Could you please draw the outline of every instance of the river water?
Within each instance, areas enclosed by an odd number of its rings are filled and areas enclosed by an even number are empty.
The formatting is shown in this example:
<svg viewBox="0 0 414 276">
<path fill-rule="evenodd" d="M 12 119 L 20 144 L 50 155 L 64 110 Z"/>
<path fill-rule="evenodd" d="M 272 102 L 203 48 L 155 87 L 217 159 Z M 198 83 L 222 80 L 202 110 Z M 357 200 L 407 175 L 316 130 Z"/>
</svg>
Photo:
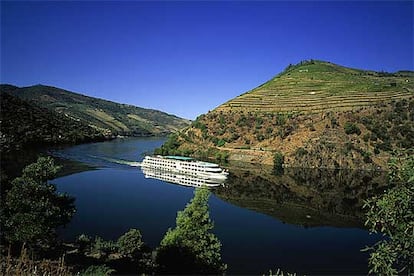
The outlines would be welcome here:
<svg viewBox="0 0 414 276">
<path fill-rule="evenodd" d="M 385 176 L 378 173 L 369 173 L 350 171 L 325 171 L 301 169 L 285 171 L 283 175 L 274 175 L 271 168 L 239 164 L 229 167 L 230 175 L 224 185 L 214 189 L 210 200 L 210 215 L 215 224 L 214 232 L 222 243 L 222 259 L 228 266 L 228 274 L 261 274 L 277 269 L 309 275 L 321 274 L 334 275 L 367 274 L 367 256 L 361 249 L 376 242 L 380 237 L 368 233 L 363 227 L 363 213 L 360 209 L 364 199 L 380 190 L 385 184 Z M 123 160 L 140 161 L 164 142 L 165 138 L 128 138 L 104 142 L 80 145 L 51 151 L 54 156 L 88 165 L 80 169 L 66 168 L 68 175 L 52 180 L 60 192 L 65 192 L 75 197 L 77 212 L 69 225 L 60 231 L 61 237 L 71 240 L 83 233 L 108 239 L 115 239 L 132 227 L 140 230 L 146 243 L 153 248 L 157 247 L 169 227 L 174 227 L 177 211 L 182 210 L 192 197 L 194 188 L 170 183 L 158 179 L 146 178 L 140 168 L 130 166 Z"/>
</svg>

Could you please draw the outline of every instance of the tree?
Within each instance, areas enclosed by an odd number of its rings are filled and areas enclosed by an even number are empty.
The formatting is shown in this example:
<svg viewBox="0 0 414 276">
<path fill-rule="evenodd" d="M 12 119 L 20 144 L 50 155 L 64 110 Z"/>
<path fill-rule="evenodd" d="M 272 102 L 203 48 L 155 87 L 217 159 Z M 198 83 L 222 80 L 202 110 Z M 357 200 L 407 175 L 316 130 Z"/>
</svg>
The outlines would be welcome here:
<svg viewBox="0 0 414 276">
<path fill-rule="evenodd" d="M 5 239 L 11 243 L 25 243 L 31 246 L 41 248 L 46 248 L 54 244 L 55 240 L 55 229 L 59 226 L 64 225 L 70 221 L 75 211 L 74 202 L 74 198 L 64 194 L 57 193 L 54 185 L 48 183 L 47 180 L 53 178 L 59 167 L 55 165 L 53 159 L 49 157 L 40 157 L 36 163 L 27 166 L 23 171 L 23 175 L 12 181 L 12 187 L 7 193 L 5 200 L 5 208 L 2 220 L 2 229 Z"/>
<path fill-rule="evenodd" d="M 284 157 L 282 153 L 280 152 L 276 152 L 274 155 L 274 160 L 273 158 L 274 164 L 274 170 L 275 174 L 279 174 L 283 173 Z"/>
<path fill-rule="evenodd" d="M 367 210 L 367 218 L 365 224 L 369 226 L 371 232 L 384 234 L 387 238 L 378 242 L 374 246 L 364 249 L 371 251 L 369 262 L 370 268 L 370 272 L 379 275 L 396 275 L 404 271 L 409 275 L 414 272 L 414 172 L 414 158 L 411 154 L 401 165 L 395 158 L 390 163 L 391 171 L 389 176 L 390 184 L 394 186 L 381 196 L 373 198 L 367 201 L 364 206 Z"/>
<path fill-rule="evenodd" d="M 159 272 L 164 273 L 170 273 L 215 274 L 222 273 L 226 270 L 226 265 L 222 263 L 220 254 L 221 244 L 217 237 L 211 231 L 213 228 L 213 223 L 209 217 L 208 202 L 210 191 L 205 188 L 200 188 L 195 190 L 193 198 L 183 211 L 178 212 L 176 220 L 176 227 L 167 231 L 158 249 L 157 256 L 157 261 L 159 265 Z"/>
<path fill-rule="evenodd" d="M 130 229 L 129 231 L 124 234 L 118 239 L 117 244 L 119 249 L 119 253 L 120 253 L 126 256 L 135 257 L 139 256 L 141 252 L 142 248 L 144 244 L 142 240 L 142 236 L 139 230 L 135 229 Z"/>
<path fill-rule="evenodd" d="M 345 133 L 348 134 L 355 134 L 360 135 L 361 133 L 361 131 L 358 126 L 352 123 L 348 122 L 346 122 L 344 126 Z"/>
</svg>

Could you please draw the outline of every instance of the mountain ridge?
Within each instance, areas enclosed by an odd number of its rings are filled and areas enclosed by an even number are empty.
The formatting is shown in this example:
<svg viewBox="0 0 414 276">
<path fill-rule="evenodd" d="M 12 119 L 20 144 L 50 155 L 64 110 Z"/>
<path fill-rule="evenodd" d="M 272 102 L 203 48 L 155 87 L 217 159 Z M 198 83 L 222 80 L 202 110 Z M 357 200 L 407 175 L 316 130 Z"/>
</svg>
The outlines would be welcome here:
<svg viewBox="0 0 414 276">
<path fill-rule="evenodd" d="M 74 92 L 51 86 L 41 85 L 37 85 L 25 87 L 20 87 L 4 84 L 1 89 L 22 99 L 33 103 L 38 106 L 43 107 L 61 114 L 72 119 L 81 121 L 100 131 L 106 136 L 115 135 L 142 136 L 163 136 L 189 125 L 190 121 L 170 114 L 153 109 L 148 109 L 92 97 Z"/>
</svg>

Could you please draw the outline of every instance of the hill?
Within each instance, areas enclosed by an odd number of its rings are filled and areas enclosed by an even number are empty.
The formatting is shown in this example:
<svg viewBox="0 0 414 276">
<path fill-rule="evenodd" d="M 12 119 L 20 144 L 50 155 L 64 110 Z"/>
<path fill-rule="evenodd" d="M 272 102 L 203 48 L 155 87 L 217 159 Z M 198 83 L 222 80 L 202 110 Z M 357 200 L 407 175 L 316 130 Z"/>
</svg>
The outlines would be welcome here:
<svg viewBox="0 0 414 276">
<path fill-rule="evenodd" d="M 279 152 L 284 156 L 285 166 L 296 167 L 386 169 L 389 156 L 395 150 L 412 150 L 414 146 L 414 74 L 410 71 L 400 71 L 396 73 L 375 72 L 349 68 L 322 61 L 311 60 L 288 66 L 286 70 L 267 82 L 221 105 L 214 110 L 198 117 L 191 126 L 173 136 L 158 152 L 191 155 L 196 157 L 256 163 L 272 164 L 275 153 Z"/>
<path fill-rule="evenodd" d="M 96 129 L 100 132 L 107 136 L 114 135 L 143 136 L 162 136 L 181 129 L 189 125 L 190 121 L 160 111 L 132 106 L 132 105 L 121 104 L 101 99 L 90 97 L 50 86 L 38 85 L 27 87 L 17 87 L 9 85 L 1 85 L 0 89 L 19 97 L 23 100 L 28 101 L 38 106 L 43 107 L 61 114 L 76 121 L 83 122 Z"/>
<path fill-rule="evenodd" d="M 106 139 L 102 133 L 82 122 L 74 120 L 44 108 L 39 107 L 5 92 L 0 92 L 0 102 L 1 106 L 0 119 L 1 128 L 0 137 L 1 152 L 4 153 L 11 151 L 20 149 L 25 146 L 30 145 L 67 144 L 84 142 L 101 140 Z"/>
</svg>

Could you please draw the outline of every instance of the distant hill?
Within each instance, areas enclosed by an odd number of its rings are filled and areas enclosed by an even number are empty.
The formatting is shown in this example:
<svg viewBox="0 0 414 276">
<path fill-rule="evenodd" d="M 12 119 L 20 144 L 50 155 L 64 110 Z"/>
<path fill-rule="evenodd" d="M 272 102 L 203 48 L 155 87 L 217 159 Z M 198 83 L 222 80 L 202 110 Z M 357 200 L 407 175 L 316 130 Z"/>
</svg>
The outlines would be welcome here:
<svg viewBox="0 0 414 276">
<path fill-rule="evenodd" d="M 8 91 L 7 88 L 14 88 L 8 85 L 0 94 L 0 144 L 2 153 L 6 153 L 10 151 L 22 149 L 25 146 L 32 145 L 69 144 L 102 140 L 106 139 L 102 133 L 82 122 L 71 119 L 65 116 L 22 100 L 4 91 Z"/>
<path fill-rule="evenodd" d="M 189 125 L 190 121 L 159 111 L 150 109 L 146 109 L 125 104 L 121 104 L 101 99 L 90 97 L 51 86 L 38 85 L 27 87 L 17 87 L 10 85 L 1 85 L 0 90 L 6 92 L 38 106 L 43 107 L 56 112 L 73 120 L 85 123 L 107 136 L 112 135 L 151 136 L 155 135 L 162 136 L 181 129 Z"/>
<path fill-rule="evenodd" d="M 396 73 L 376 72 L 343 67 L 329 62 L 311 60 L 301 62 L 296 65 L 290 65 L 281 73 L 267 82 L 221 105 L 209 113 L 200 116 L 187 128 L 171 138 L 156 152 L 189 155 L 205 158 L 213 158 L 256 163 L 272 164 L 275 153 L 279 152 L 283 154 L 286 166 L 297 167 L 386 169 L 389 157 L 394 150 L 408 151 L 414 149 L 414 73 L 410 71 L 400 71 Z"/>
</svg>

